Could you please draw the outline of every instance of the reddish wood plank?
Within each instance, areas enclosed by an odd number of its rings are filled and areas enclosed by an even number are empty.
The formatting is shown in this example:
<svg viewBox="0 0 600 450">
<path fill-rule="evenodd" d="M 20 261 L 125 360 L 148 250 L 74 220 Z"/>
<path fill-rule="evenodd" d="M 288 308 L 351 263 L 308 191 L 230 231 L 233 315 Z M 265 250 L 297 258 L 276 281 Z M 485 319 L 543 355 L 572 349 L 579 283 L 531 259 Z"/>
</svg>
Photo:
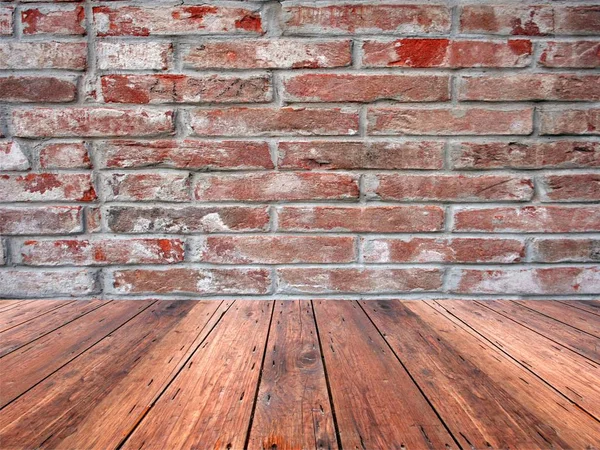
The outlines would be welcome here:
<svg viewBox="0 0 600 450">
<path fill-rule="evenodd" d="M 565 323 L 573 327 L 586 332 L 600 338 L 600 316 L 575 308 L 560 302 L 543 300 L 545 301 L 517 301 L 517 303 L 554 319 Z"/>
<path fill-rule="evenodd" d="M 587 300 L 587 301 L 583 300 L 579 301 L 575 300 L 571 300 L 569 301 L 561 301 L 560 303 L 579 309 L 600 316 L 600 301 Z"/>
<path fill-rule="evenodd" d="M 22 304 L 5 312 L 4 314 L 0 315 L 0 332 L 7 330 L 13 327 L 26 322 L 55 309 L 63 307 L 73 301 L 55 300 L 39 300 L 41 301 L 30 302 Z"/>
<path fill-rule="evenodd" d="M 355 302 L 343 301 L 314 301 L 315 314 L 325 360 L 325 366 L 329 379 L 342 447 L 354 449 L 428 448 L 434 449 L 457 448 L 454 441 L 425 399 L 361 308 Z"/>
<path fill-rule="evenodd" d="M 32 301 L 30 300 L 0 300 L 0 313 L 1 313 L 6 310 L 13 308 L 19 305 L 20 304 L 24 304 Z"/>
<path fill-rule="evenodd" d="M 236 449 L 244 447 L 260 372 L 273 305 L 271 301 L 238 301 L 230 309 L 194 355 L 184 369 L 175 379 L 124 444 L 122 449 L 157 449 L 224 448 Z"/>
<path fill-rule="evenodd" d="M 312 308 L 309 301 L 278 301 L 275 306 L 261 381 L 249 442 L 249 449 L 338 449 L 333 419 L 322 362 Z"/>
</svg>

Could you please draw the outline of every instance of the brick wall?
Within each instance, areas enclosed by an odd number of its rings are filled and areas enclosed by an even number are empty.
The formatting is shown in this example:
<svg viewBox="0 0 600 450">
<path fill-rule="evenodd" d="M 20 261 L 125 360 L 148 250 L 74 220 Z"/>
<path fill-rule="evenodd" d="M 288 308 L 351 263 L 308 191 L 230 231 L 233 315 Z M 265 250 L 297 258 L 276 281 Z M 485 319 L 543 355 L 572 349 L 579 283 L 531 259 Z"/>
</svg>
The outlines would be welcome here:
<svg viewBox="0 0 600 450">
<path fill-rule="evenodd" d="M 0 297 L 231 297 L 333 297 L 592 298 L 600 292 L 600 4 L 587 2 L 426 3 L 243 1 L 161 3 L 156 1 L 4 1 L 0 8 Z"/>
</svg>

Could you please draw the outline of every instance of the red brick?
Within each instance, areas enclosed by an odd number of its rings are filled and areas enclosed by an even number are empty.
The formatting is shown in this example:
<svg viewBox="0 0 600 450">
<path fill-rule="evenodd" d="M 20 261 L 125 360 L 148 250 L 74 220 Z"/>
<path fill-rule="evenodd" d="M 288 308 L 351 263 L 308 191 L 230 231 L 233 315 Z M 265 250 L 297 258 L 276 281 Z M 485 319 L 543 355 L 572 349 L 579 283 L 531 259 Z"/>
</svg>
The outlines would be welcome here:
<svg viewBox="0 0 600 450">
<path fill-rule="evenodd" d="M 72 137 L 87 136 L 94 137 L 117 136 L 152 136 L 167 133 L 173 133 L 174 128 L 173 111 L 155 110 L 142 108 L 128 109 L 121 109 L 98 107 L 72 107 L 60 109 L 42 108 L 14 110 L 12 115 L 13 131 L 15 136 L 26 137 Z"/>
<path fill-rule="evenodd" d="M 21 18 L 23 34 L 27 35 L 48 34 L 75 35 L 86 35 L 85 22 L 85 11 L 83 5 L 75 5 L 73 6 L 47 6 L 26 8 L 21 11 Z"/>
<path fill-rule="evenodd" d="M 11 6 L 2 6 L 0 9 L 0 35 L 13 35 L 13 16 L 14 8 Z"/>
<path fill-rule="evenodd" d="M 595 101 L 600 100 L 600 75 L 546 74 L 541 74 L 527 74 L 509 75 L 505 74 L 493 76 L 470 76 L 462 77 L 459 89 L 459 100 L 500 101 L 525 101 L 529 100 L 560 101 Z"/>
<path fill-rule="evenodd" d="M 454 230 L 459 231 L 545 233 L 583 232 L 600 232 L 600 206 L 525 206 L 523 207 L 458 208 L 454 213 Z"/>
<path fill-rule="evenodd" d="M 74 100 L 77 95 L 77 79 L 73 77 L 63 78 L 44 76 L 11 76 L 9 77 L 0 77 L 0 101 L 7 102 L 69 102 Z"/>
<path fill-rule="evenodd" d="M 600 5 L 586 5 L 555 7 L 554 26 L 555 34 L 592 35 L 597 35 L 600 28 Z"/>
<path fill-rule="evenodd" d="M 512 263 L 519 262 L 525 257 L 525 247 L 523 242 L 515 239 L 483 238 L 445 238 L 412 237 L 408 238 L 364 238 L 362 245 L 364 260 L 368 263 L 403 263 L 407 262 L 420 263 L 448 262 L 453 263 Z"/>
<path fill-rule="evenodd" d="M 452 269 L 449 284 L 450 291 L 455 293 L 470 294 L 515 294 L 538 295 L 573 294 L 600 294 L 600 267 L 555 267 L 551 268 L 532 268 L 493 270 L 477 269 Z"/>
<path fill-rule="evenodd" d="M 82 232 L 82 208 L 78 206 L 38 206 L 16 207 L 0 206 L 0 234 L 11 235 L 44 234 L 68 234 Z"/>
<path fill-rule="evenodd" d="M 352 174 L 303 172 L 305 173 L 289 172 L 276 173 L 272 172 L 260 173 L 226 175 L 198 175 L 195 180 L 195 199 L 203 201 L 259 201 L 328 200 L 333 199 L 344 200 L 353 199 L 358 200 L 359 195 L 358 176 Z"/>
<path fill-rule="evenodd" d="M 125 172 L 121 173 L 100 173 L 100 182 L 104 193 L 106 201 L 128 201 L 149 200 L 178 202 L 190 200 L 190 180 L 188 172 Z"/>
<path fill-rule="evenodd" d="M 466 5 L 462 7 L 460 18 L 460 32 L 470 34 L 526 35 L 531 36 L 538 36 L 552 34 L 554 29 L 554 11 L 551 5 L 528 5 L 524 4 L 510 5 L 504 5 Z"/>
<path fill-rule="evenodd" d="M 235 294 L 266 294 L 270 292 L 271 280 L 270 272 L 265 269 L 237 269 L 233 268 L 205 269 L 184 267 L 186 268 L 171 268 L 162 270 L 156 269 L 141 269 L 117 270 L 112 273 L 113 281 L 110 289 L 118 294 L 171 294 L 175 293 L 186 294 L 222 295 Z"/>
<path fill-rule="evenodd" d="M 375 135 L 488 135 L 496 134 L 509 135 L 529 135 L 533 130 L 533 109 L 528 107 L 515 108 L 498 110 L 480 107 L 441 107 L 429 109 L 405 107 L 371 107 L 368 111 L 368 133 Z"/>
<path fill-rule="evenodd" d="M 30 168 L 30 164 L 28 159 L 23 152 L 17 141 L 0 140 L 0 171 L 9 171 L 26 170 Z"/>
<path fill-rule="evenodd" d="M 533 47 L 530 41 L 519 39 L 486 41 L 412 38 L 404 38 L 398 40 L 385 42 L 370 40 L 365 41 L 363 48 L 363 65 L 367 67 L 411 67 L 420 68 L 435 67 L 450 68 L 473 67 L 524 67 L 530 64 Z"/>
<path fill-rule="evenodd" d="M 66 169 L 91 168 L 91 164 L 86 145 L 82 142 L 72 142 L 68 143 L 64 143 L 44 144 L 39 150 L 39 154 L 40 166 L 45 169 Z"/>
<path fill-rule="evenodd" d="M 85 202 L 97 200 L 96 194 L 92 182 L 91 173 L 64 173 L 60 174 L 44 173 L 31 173 L 22 175 L 0 175 L 0 201 L 7 202 L 52 201 L 81 201 Z"/>
<path fill-rule="evenodd" d="M 122 233 L 177 233 L 253 231 L 266 231 L 269 226 L 269 215 L 265 206 L 250 207 L 244 206 L 187 206 L 177 207 L 161 205 L 163 206 L 109 206 L 105 212 L 108 228 L 111 232 Z"/>
<path fill-rule="evenodd" d="M 85 230 L 89 233 L 98 233 L 102 231 L 102 212 L 100 207 L 93 206 L 87 206 L 85 213 Z"/>
<path fill-rule="evenodd" d="M 401 34 L 446 33 L 450 31 L 450 11 L 446 6 L 436 5 L 401 5 L 353 4 L 334 5 L 321 6 L 303 5 L 284 6 L 283 10 L 284 24 L 284 33 L 291 34 L 358 34 L 363 33 L 374 34 L 397 33 Z"/>
<path fill-rule="evenodd" d="M 539 58 L 539 64 L 546 67 L 577 68 L 595 68 L 600 67 L 600 42 L 596 41 L 582 41 L 572 42 L 553 41 L 544 43 L 542 52 Z"/>
<path fill-rule="evenodd" d="M 249 108 L 239 107 L 224 109 L 197 109 L 190 112 L 192 129 L 196 135 L 217 136 L 254 136 L 319 135 L 352 135 L 358 133 L 358 110 L 347 108 L 313 108 L 291 107 L 271 107 Z"/>
<path fill-rule="evenodd" d="M 560 108 L 545 108 L 540 111 L 540 121 L 541 123 L 540 134 L 545 135 L 576 134 L 575 135 L 600 135 L 600 108 L 578 109 L 569 109 L 562 107 Z"/>
<path fill-rule="evenodd" d="M 18 250 L 19 262 L 28 265 L 84 265 L 131 264 L 169 264 L 183 261 L 184 253 L 184 241 L 177 239 L 162 239 L 158 238 L 140 239 L 93 238 L 95 239 L 63 239 L 41 240 L 27 240 L 22 242 Z"/>
<path fill-rule="evenodd" d="M 339 67 L 351 65 L 351 40 L 341 40 L 313 41 L 283 38 L 279 38 L 275 40 L 208 40 L 199 45 L 189 45 L 183 47 L 182 61 L 185 68 L 202 69 L 214 68 L 219 69 L 274 69 Z"/>
<path fill-rule="evenodd" d="M 370 102 L 389 99 L 406 102 L 414 102 L 445 101 L 449 99 L 449 75 L 420 75 L 416 76 L 408 75 L 368 74 L 320 74 L 311 74 L 289 75 L 283 79 L 283 97 L 284 101 L 311 102 Z"/>
<path fill-rule="evenodd" d="M 158 35 L 243 33 L 259 34 L 263 32 L 260 12 L 250 8 L 203 5 L 172 6 L 161 5 L 156 7 L 120 6 L 99 6 L 93 8 L 94 20 L 99 36 L 119 36 L 126 35 L 141 36 Z"/>
<path fill-rule="evenodd" d="M 356 261 L 354 237 L 308 236 L 279 236 L 275 235 L 255 236 L 241 236 L 210 236 L 193 241 L 191 248 L 191 260 L 220 264 L 282 264 L 305 263 L 344 263 Z"/>
<path fill-rule="evenodd" d="M 600 239 L 594 238 L 587 239 L 563 238 L 552 239 L 544 238 L 536 238 L 532 244 L 532 260 L 538 262 L 593 262 L 600 261 Z"/>
<path fill-rule="evenodd" d="M 334 170 L 341 169 L 345 170 L 358 169 L 439 169 L 443 168 L 444 152 L 444 143 L 439 141 L 422 141 L 395 143 L 391 142 L 383 142 L 317 141 L 303 142 L 279 142 L 279 168 L 286 169 L 307 169 Z"/>
<path fill-rule="evenodd" d="M 105 141 L 97 144 L 97 156 L 99 168 L 128 168 L 151 167 L 180 168 L 196 170 L 237 170 L 270 169 L 274 168 L 267 143 L 251 141 L 214 141 L 184 140 L 130 141 L 118 140 L 116 141 Z"/>
<path fill-rule="evenodd" d="M 445 201 L 456 202 L 505 201 L 527 201 L 532 199 L 533 193 L 533 180 L 529 177 L 509 175 L 485 175 L 477 176 L 437 174 L 433 175 L 380 174 L 376 175 L 366 175 L 365 182 L 365 192 L 368 197 L 383 200 L 406 201 Z"/>
<path fill-rule="evenodd" d="M 97 69 L 102 70 L 165 70 L 171 67 L 173 55 L 173 44 L 162 42 L 147 42 L 97 42 L 96 46 L 97 58 Z"/>
<path fill-rule="evenodd" d="M 52 271 L 48 270 L 42 271 L 37 270 L 7 269 L 0 271 L 0 288 L 3 298 L 35 298 L 59 296 L 73 296 L 73 297 L 97 293 L 98 289 L 95 271 L 84 269 L 66 269 L 64 268 L 58 271 Z"/>
<path fill-rule="evenodd" d="M 103 98 L 106 103 L 158 104 L 163 103 L 244 103 L 267 102 L 271 100 L 272 96 L 270 76 L 266 75 L 250 76 L 218 75 L 207 75 L 195 76 L 163 74 L 164 75 L 110 75 L 101 77 L 101 82 Z"/>
<path fill-rule="evenodd" d="M 280 281 L 280 292 L 285 293 L 364 293 L 368 294 L 431 291 L 441 290 L 442 280 L 442 271 L 438 269 L 421 268 L 417 269 L 349 268 L 284 268 L 277 270 Z"/>
<path fill-rule="evenodd" d="M 600 167 L 600 142 L 572 141 L 524 141 L 520 140 L 507 142 L 463 142 L 455 144 L 451 149 L 451 158 L 454 168 L 461 169 L 533 169 L 556 168 L 577 168 Z"/>
<path fill-rule="evenodd" d="M 543 186 L 541 197 L 542 201 L 596 201 L 600 200 L 600 173 L 582 173 L 578 174 L 554 175 L 543 176 L 541 185 Z"/>
<path fill-rule="evenodd" d="M 326 206 L 297 207 L 287 206 L 281 208 L 278 214 L 279 229 L 286 231 L 309 231 L 398 233 L 403 232 L 425 232 L 438 231 L 443 228 L 444 210 L 437 206 L 411 206 L 380 206 L 358 207 Z"/>
<path fill-rule="evenodd" d="M 0 69 L 15 69 L 19 70 L 28 69 L 59 69 L 82 70 L 86 69 L 87 53 L 87 48 L 86 43 L 73 42 L 19 41 L 0 41 Z"/>
</svg>

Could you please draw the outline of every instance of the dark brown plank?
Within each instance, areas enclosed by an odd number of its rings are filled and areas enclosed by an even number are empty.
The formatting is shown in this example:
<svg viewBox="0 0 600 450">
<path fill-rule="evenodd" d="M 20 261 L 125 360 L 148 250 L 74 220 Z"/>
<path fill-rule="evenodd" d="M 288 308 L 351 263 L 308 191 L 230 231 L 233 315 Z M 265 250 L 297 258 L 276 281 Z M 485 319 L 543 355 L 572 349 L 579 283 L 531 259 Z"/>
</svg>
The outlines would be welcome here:
<svg viewBox="0 0 600 450">
<path fill-rule="evenodd" d="M 228 311 L 182 371 L 175 379 L 124 444 L 123 449 L 188 449 L 221 448 L 240 449 L 244 447 L 254 400 L 258 386 L 258 381 L 273 305 L 271 301 L 237 301 Z"/>
<path fill-rule="evenodd" d="M 600 301 L 586 300 L 570 300 L 568 301 L 561 301 L 560 303 L 594 314 L 600 316 Z"/>
<path fill-rule="evenodd" d="M 312 309 L 310 301 L 278 301 L 275 306 L 261 381 L 249 442 L 249 449 L 338 449 L 333 420 Z"/>
<path fill-rule="evenodd" d="M 104 307 L 100 308 L 57 330 L 5 356 L 0 359 L 1 386 L 0 391 L 0 408 L 4 406 L 90 347 L 146 308 L 151 305 L 152 301 L 114 301 Z"/>
<path fill-rule="evenodd" d="M 13 327 L 26 322 L 55 309 L 63 307 L 74 301 L 54 300 L 41 300 L 39 301 L 25 303 L 9 310 L 0 316 L 0 333 Z"/>
<path fill-rule="evenodd" d="M 596 418 L 600 420 L 600 365 L 586 359 L 566 348 L 558 345 L 550 340 L 495 312 L 472 301 L 439 301 L 440 305 L 530 370 Z"/>
<path fill-rule="evenodd" d="M 567 305 L 560 302 L 542 300 L 544 301 L 516 301 L 517 303 L 554 319 L 560 321 L 580 330 L 600 338 L 600 316 L 595 315 Z"/>
<path fill-rule="evenodd" d="M 42 336 L 59 328 L 65 324 L 72 321 L 101 306 L 107 303 L 100 300 L 76 301 L 37 317 L 27 322 L 23 323 L 3 332 L 0 336 L 0 357 L 5 355 L 29 343 Z"/>
<path fill-rule="evenodd" d="M 164 301 L 155 303 L 114 332 L 11 404 L 0 415 L 0 440 L 19 448 L 115 448 L 138 422 L 149 407 L 153 399 L 173 377 L 192 345 L 198 345 L 197 339 L 221 302 Z M 36 427 L 27 427 L 30 422 L 36 423 Z"/>
<path fill-rule="evenodd" d="M 333 400 L 342 447 L 352 449 L 380 449 L 425 448 L 434 449 L 457 448 L 456 444 L 419 390 L 366 315 L 356 302 L 331 300 L 315 300 L 313 304 Z"/>
</svg>

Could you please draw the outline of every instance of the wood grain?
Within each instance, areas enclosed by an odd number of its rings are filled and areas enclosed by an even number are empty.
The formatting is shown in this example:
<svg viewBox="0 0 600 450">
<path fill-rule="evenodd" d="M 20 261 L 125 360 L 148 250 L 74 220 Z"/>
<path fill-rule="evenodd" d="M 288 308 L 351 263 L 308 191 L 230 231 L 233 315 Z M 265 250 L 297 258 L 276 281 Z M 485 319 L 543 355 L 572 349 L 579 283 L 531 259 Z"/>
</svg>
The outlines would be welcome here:
<svg viewBox="0 0 600 450">
<path fill-rule="evenodd" d="M 585 301 L 569 300 L 571 301 L 565 301 L 559 302 L 568 306 L 576 308 L 600 316 L 600 301 L 593 301 L 589 300 Z"/>
<path fill-rule="evenodd" d="M 55 300 L 31 302 L 16 307 L 9 310 L 0 315 L 0 332 L 7 330 L 13 327 L 26 322 L 55 309 L 63 307 L 70 303 L 65 301 Z"/>
</svg>

